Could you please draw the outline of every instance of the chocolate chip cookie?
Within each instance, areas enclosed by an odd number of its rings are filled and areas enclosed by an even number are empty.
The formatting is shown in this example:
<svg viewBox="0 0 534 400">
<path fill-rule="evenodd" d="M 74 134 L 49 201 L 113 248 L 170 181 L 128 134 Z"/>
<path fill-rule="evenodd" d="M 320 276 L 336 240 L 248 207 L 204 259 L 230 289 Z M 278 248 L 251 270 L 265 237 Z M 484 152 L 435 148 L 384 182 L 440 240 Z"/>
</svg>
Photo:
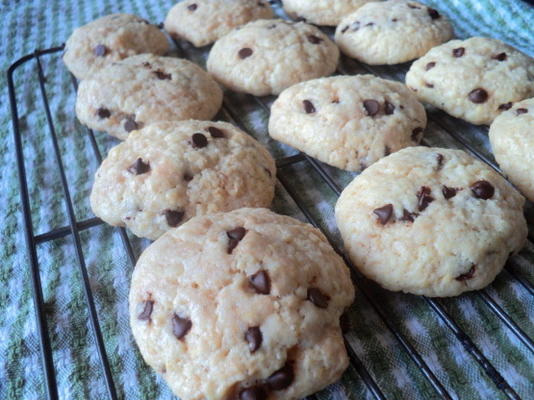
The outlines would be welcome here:
<svg viewBox="0 0 534 400">
<path fill-rule="evenodd" d="M 262 96 L 270 94 L 278 94 L 284 89 L 299 82 L 331 74 L 336 68 L 339 57 L 339 51 L 336 45 L 322 32 L 318 28 L 302 22 L 296 23 L 278 19 L 276 20 L 259 20 L 248 24 L 239 29 L 232 32 L 218 40 L 212 48 L 207 61 L 207 69 L 218 81 L 234 91 L 249 93 L 258 96 Z"/>
<path fill-rule="evenodd" d="M 268 1 L 234 0 L 188 0 L 179 2 L 168 12 L 164 25 L 166 31 L 176 39 L 183 39 L 187 40 L 197 47 L 208 45 L 228 33 L 235 28 L 255 20 L 273 18 L 273 13 Z"/>
<path fill-rule="evenodd" d="M 299 19 L 313 24 L 329 26 L 336 26 L 344 16 L 355 11 L 360 7 L 369 2 L 377 0 L 293 0 L 283 0 L 283 5 L 284 9 L 289 16 L 295 19 Z"/>
<path fill-rule="evenodd" d="M 519 101 L 534 94 L 534 61 L 517 50 L 495 39 L 475 37 L 465 40 L 454 40 L 433 48 L 425 56 L 414 62 L 406 76 L 406 83 L 415 92 L 419 99 L 445 111 L 454 116 L 476 124 L 490 124 L 497 115 L 504 111 L 509 103 Z"/>
<path fill-rule="evenodd" d="M 134 337 L 146 362 L 162 376 L 175 394 L 184 400 L 203 399 L 267 399 L 279 400 L 300 399 L 338 380 L 348 363 L 339 321 L 342 311 L 353 302 L 354 292 L 348 269 L 319 230 L 292 218 L 275 214 L 265 209 L 247 209 L 193 218 L 179 228 L 169 231 L 145 250 L 134 269 L 130 292 L 130 321 Z"/>
<path fill-rule="evenodd" d="M 82 81 L 79 85 L 76 104 L 76 114 L 82 123 L 93 129 L 104 131 L 122 140 L 126 138 L 130 132 L 154 122 L 193 119 L 209 120 L 216 114 L 222 103 L 222 90 L 209 74 L 192 62 L 182 59 L 144 54 L 126 59 L 106 67 L 89 79 Z"/>
<path fill-rule="evenodd" d="M 490 127 L 489 134 L 490 142 L 496 159 L 503 171 L 508 177 L 522 192 L 527 197 L 534 202 L 534 98 L 530 98 L 514 104 L 507 105 L 508 110 L 504 111 L 495 119 Z"/>
<path fill-rule="evenodd" d="M 455 296 L 467 291 L 480 289 L 489 284 L 502 269 L 510 254 L 518 252 L 526 241 L 527 227 L 523 212 L 524 198 L 503 178 L 488 166 L 462 151 L 438 148 L 410 147 L 380 160 L 357 177 L 344 190 L 336 205 L 335 212 L 337 223 L 350 257 L 363 274 L 390 290 L 440 297 Z"/>
<path fill-rule="evenodd" d="M 250 136 L 232 125 L 224 122 L 190 121 L 171 121 L 155 123 L 132 133 L 125 141 L 112 149 L 97 171 L 90 199 L 91 206 L 95 214 L 110 225 L 127 227 L 137 236 L 156 239 L 166 231 L 179 225 L 196 215 L 227 211 L 243 207 L 269 207 L 273 198 L 276 172 L 274 161 L 266 149 Z"/>
<path fill-rule="evenodd" d="M 453 31 L 448 19 L 436 10 L 415 2 L 407 0 L 392 0 L 385 2 L 374 2 L 366 4 L 353 13 L 343 18 L 336 30 L 335 39 L 337 44 L 343 53 L 358 60 L 371 65 L 396 64 L 406 62 L 420 57 L 433 47 L 443 43 L 452 37 Z"/>
<path fill-rule="evenodd" d="M 404 147 L 417 145 L 421 139 L 426 123 L 426 114 L 423 106 L 404 84 L 375 77 L 371 75 L 358 75 L 321 78 L 300 83 L 284 90 L 272 106 L 269 124 L 269 134 L 275 139 L 292 146 L 330 165 L 343 169 L 354 171 L 360 171 L 381 158 Z"/>
<path fill-rule="evenodd" d="M 128 57 L 143 53 L 151 53 L 163 56 L 168 50 L 169 46 L 167 38 L 156 26 L 137 16 L 128 14 L 112 14 L 100 18 L 74 30 L 66 43 L 63 60 L 68 69 L 79 79 L 89 78 L 105 66 Z"/>
</svg>

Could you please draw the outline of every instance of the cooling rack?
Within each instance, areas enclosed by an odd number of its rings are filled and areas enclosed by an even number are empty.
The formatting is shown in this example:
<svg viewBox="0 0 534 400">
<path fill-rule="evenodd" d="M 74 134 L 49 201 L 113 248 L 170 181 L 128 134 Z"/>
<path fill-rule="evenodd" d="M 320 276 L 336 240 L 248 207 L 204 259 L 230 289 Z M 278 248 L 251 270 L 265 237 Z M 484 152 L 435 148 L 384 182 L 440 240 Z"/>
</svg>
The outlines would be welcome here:
<svg viewBox="0 0 534 400">
<path fill-rule="evenodd" d="M 531 307 L 533 300 L 532 267 L 534 260 L 533 205 L 528 203 L 525 210 L 529 224 L 529 241 L 523 253 L 511 258 L 495 283 L 486 289 L 454 299 L 439 299 L 398 294 L 385 291 L 363 277 L 343 253 L 338 232 L 331 222 L 334 204 L 342 189 L 356 175 L 332 168 L 306 155 L 270 140 L 266 131 L 266 123 L 274 97 L 258 98 L 226 91 L 223 107 L 218 116 L 242 128 L 266 145 L 277 159 L 277 201 L 290 203 L 298 217 L 321 229 L 334 248 L 346 261 L 358 292 L 356 301 L 350 312 L 350 328 L 344 335 L 351 363 L 348 371 L 341 382 L 309 398 L 327 399 L 358 398 L 380 399 L 423 398 L 449 399 L 464 398 L 526 399 L 534 397 L 533 328 L 520 306 Z M 118 387 L 109 349 L 101 326 L 101 314 L 110 310 L 98 310 L 86 253 L 81 234 L 104 224 L 96 217 L 78 218 L 69 180 L 69 166 L 65 164 L 66 135 L 58 134 L 50 99 L 65 87 L 52 87 L 46 75 L 46 63 L 51 58 L 58 62 L 64 46 L 29 53 L 12 64 L 7 73 L 14 139 L 20 186 L 20 194 L 37 330 L 45 384 L 43 398 L 59 399 L 57 364 L 51 339 L 38 252 L 42 245 L 64 238 L 71 238 L 76 260 L 71 264 L 79 269 L 90 329 L 86 334 L 94 343 L 108 399 L 125 398 L 123 389 Z M 24 74 L 32 74 L 46 123 L 37 129 L 47 130 L 51 152 L 48 161 L 59 178 L 66 225 L 46 228 L 42 233 L 36 233 L 31 192 L 28 187 L 27 166 L 35 167 L 35 161 L 30 159 L 24 140 L 37 127 L 27 126 L 19 114 L 20 105 L 17 100 L 23 85 L 14 77 L 21 68 Z M 487 138 L 487 128 L 474 126 L 451 117 L 436 109 L 428 108 L 429 123 L 422 145 L 459 148 L 463 149 L 500 172 L 492 157 Z M 337 74 L 369 73 L 385 78 L 403 81 L 408 65 L 381 67 L 370 67 L 342 57 Z M 114 243 L 114 251 L 123 252 L 132 269 L 141 250 L 148 242 L 134 239 L 122 228 L 113 228 L 120 241 Z M 98 165 L 109 145 L 99 134 L 76 124 L 77 134 L 86 135 L 89 147 L 78 151 L 89 152 Z M 197 49 L 185 42 L 178 42 L 177 51 L 182 56 L 204 66 L 208 48 Z M 532 368 L 526 382 L 517 378 L 512 366 L 519 360 Z M 455 372 L 454 363 L 466 363 L 473 382 L 465 381 L 465 374 Z M 422 323 L 435 327 L 432 337 L 423 337 L 415 326 Z M 478 339 L 486 321 L 491 330 L 484 333 L 494 340 L 489 344 Z M 77 87 L 77 81 L 64 70 L 65 79 L 69 80 L 73 98 Z M 363 333 L 360 326 L 368 318 L 375 330 Z M 389 382 L 398 369 L 407 369 L 397 382 Z M 468 307 L 476 317 L 466 321 L 463 311 Z M 449 351 L 457 361 L 445 361 Z M 402 388 L 407 382 L 416 389 Z M 503 293 L 513 291 L 512 300 Z"/>
</svg>

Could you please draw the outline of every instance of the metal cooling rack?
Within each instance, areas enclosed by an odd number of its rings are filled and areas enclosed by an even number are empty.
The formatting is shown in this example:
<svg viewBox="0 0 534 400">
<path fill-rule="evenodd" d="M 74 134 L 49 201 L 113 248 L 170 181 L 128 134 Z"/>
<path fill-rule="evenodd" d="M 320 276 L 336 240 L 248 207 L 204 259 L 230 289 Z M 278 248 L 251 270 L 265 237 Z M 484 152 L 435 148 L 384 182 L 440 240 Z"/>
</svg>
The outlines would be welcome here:
<svg viewBox="0 0 534 400">
<path fill-rule="evenodd" d="M 42 57 L 58 56 L 64 47 L 57 47 L 44 50 L 38 50 L 17 60 L 8 70 L 7 75 L 22 206 L 26 243 L 30 261 L 30 274 L 46 392 L 46 399 L 59 399 L 53 355 L 46 318 L 37 248 L 44 243 L 69 236 L 73 239 L 84 289 L 90 324 L 109 398 L 119 399 L 105 345 L 80 239 L 80 232 L 104 224 L 99 218 L 76 219 L 64 164 L 51 112 Z M 31 203 L 26 174 L 26 160 L 24 155 L 14 73 L 22 65 L 29 62 L 34 63 L 38 79 L 40 95 L 63 192 L 63 198 L 68 225 L 50 230 L 40 234 L 35 234 L 31 214 Z M 422 377 L 433 389 L 436 398 L 447 399 L 457 398 L 438 377 L 414 345 L 414 340 L 403 333 L 382 300 L 389 292 L 382 290 L 362 276 L 345 255 L 330 230 L 324 228 L 314 213 L 295 189 L 285 170 L 297 165 L 305 165 L 317 173 L 334 195 L 339 196 L 342 187 L 333 169 L 304 154 L 300 153 L 277 158 L 278 177 L 280 185 L 291 198 L 309 223 L 321 229 L 337 252 L 342 255 L 351 270 L 354 283 L 399 346 L 409 358 Z M 426 306 L 433 314 L 437 324 L 443 325 L 493 383 L 494 398 L 521 399 L 512 383 L 506 380 L 488 358 L 487 350 L 479 347 L 447 310 L 444 304 L 446 300 L 423 297 Z M 429 113 L 429 124 L 436 124 L 458 148 L 462 148 L 500 172 L 492 159 L 469 139 L 473 135 L 485 135 L 487 128 L 473 126 L 432 109 Z M 534 341 L 485 289 L 474 294 L 500 321 L 524 346 L 523 357 L 532 357 L 534 350 Z M 346 345 L 353 368 L 357 371 L 371 398 L 382 400 L 392 398 L 381 386 L 362 360 L 352 338 L 346 335 Z M 341 74 L 371 73 L 385 78 L 403 80 L 407 65 L 372 68 L 343 57 L 337 72 Z M 534 287 L 528 276 L 517 267 L 512 259 L 506 264 L 507 278 L 517 283 L 530 295 L 534 295 Z M 225 97 L 223 108 L 220 115 L 227 120 L 246 130 L 242 110 Z M 183 56 L 201 63 L 206 59 L 206 49 L 196 49 L 185 43 L 177 43 Z M 137 260 L 131 242 L 124 228 L 116 228 L 121 239 L 124 252 L 133 266 Z M 102 157 L 94 132 L 89 129 L 84 129 L 89 139 L 94 157 L 100 164 Z M 274 98 L 252 98 L 257 108 L 267 113 Z M 534 238 L 532 227 L 529 232 L 530 246 Z M 74 94 L 77 87 L 77 81 L 72 77 Z M 532 205 L 528 204 L 527 215 L 532 214 Z M 426 138 L 422 145 L 433 145 Z"/>
</svg>

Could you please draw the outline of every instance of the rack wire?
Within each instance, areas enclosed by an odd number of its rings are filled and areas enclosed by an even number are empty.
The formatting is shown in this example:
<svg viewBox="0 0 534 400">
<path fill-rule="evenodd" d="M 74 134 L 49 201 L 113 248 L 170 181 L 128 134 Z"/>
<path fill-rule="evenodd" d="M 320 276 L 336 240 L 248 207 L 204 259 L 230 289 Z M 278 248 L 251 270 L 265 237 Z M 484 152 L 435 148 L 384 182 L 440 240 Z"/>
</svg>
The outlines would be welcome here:
<svg viewBox="0 0 534 400">
<path fill-rule="evenodd" d="M 46 318 L 37 248 L 41 244 L 70 236 L 74 241 L 78 267 L 81 273 L 91 330 L 95 343 L 109 398 L 119 399 L 104 341 L 79 234 L 104 223 L 98 218 L 76 219 L 62 156 L 50 108 L 42 57 L 60 54 L 62 46 L 44 50 L 38 50 L 21 58 L 10 66 L 7 75 L 22 207 L 26 245 L 30 259 L 30 273 L 37 330 L 39 339 L 46 394 L 47 399 L 58 399 L 58 388 L 51 344 Z M 20 66 L 30 61 L 35 63 L 42 105 L 46 116 L 48 132 L 53 146 L 55 161 L 60 175 L 64 204 L 68 225 L 35 235 L 31 214 L 31 201 L 29 193 L 19 116 L 14 73 Z M 388 294 L 363 277 L 346 256 L 331 233 L 323 227 L 296 191 L 284 170 L 299 164 L 306 165 L 316 172 L 336 196 L 340 195 L 342 188 L 328 167 L 303 153 L 282 157 L 277 160 L 278 178 L 280 185 L 290 197 L 308 222 L 321 229 L 334 248 L 344 259 L 351 270 L 353 281 L 373 310 L 426 381 L 433 389 L 437 398 L 446 399 L 456 398 L 437 376 L 413 344 L 394 321 L 380 299 Z M 521 399 L 513 385 L 502 376 L 485 354 L 446 309 L 442 300 L 424 297 L 424 301 L 435 317 L 437 322 L 442 323 L 493 382 L 495 398 Z M 485 289 L 475 295 L 525 347 L 530 357 L 534 351 L 534 341 Z M 500 173 L 498 167 L 485 155 L 457 133 L 458 126 L 468 129 L 479 129 L 434 110 L 432 120 L 440 126 L 459 146 L 488 164 Z M 380 386 L 359 355 L 352 336 L 348 333 L 345 340 L 351 363 L 372 397 L 381 400 L 391 398 Z M 402 79 L 407 67 L 371 68 L 343 58 L 338 71 L 343 74 L 371 73 L 388 78 Z M 241 111 L 225 99 L 221 113 L 221 117 L 246 130 Z M 517 269 L 512 259 L 506 266 L 508 277 L 521 285 L 530 295 L 534 294 L 532 282 Z M 133 266 L 137 260 L 132 245 L 124 228 L 116 228 L 116 234 L 120 237 L 125 254 Z M 102 155 L 93 131 L 84 128 L 89 140 L 94 157 L 100 164 Z M 177 44 L 183 56 L 193 59 L 205 56 L 205 52 L 200 52 L 190 46 Z M 267 114 L 273 98 L 254 98 L 249 97 Z M 77 81 L 72 77 L 73 90 L 77 89 Z M 529 238 L 533 239 L 531 228 Z M 432 145 L 425 141 L 423 145 Z"/>
</svg>

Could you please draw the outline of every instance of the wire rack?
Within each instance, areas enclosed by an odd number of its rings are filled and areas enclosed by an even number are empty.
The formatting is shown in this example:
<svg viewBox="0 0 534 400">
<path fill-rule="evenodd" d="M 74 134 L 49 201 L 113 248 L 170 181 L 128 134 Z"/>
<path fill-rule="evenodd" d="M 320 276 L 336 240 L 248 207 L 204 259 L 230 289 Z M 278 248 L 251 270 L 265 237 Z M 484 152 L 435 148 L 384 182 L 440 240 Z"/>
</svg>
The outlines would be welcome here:
<svg viewBox="0 0 534 400">
<path fill-rule="evenodd" d="M 82 247 L 81 232 L 104 224 L 97 218 L 77 219 L 70 190 L 64 160 L 51 109 L 43 59 L 47 57 L 60 57 L 63 46 L 42 50 L 21 58 L 11 65 L 7 73 L 17 163 L 26 243 L 29 256 L 31 284 L 45 385 L 47 399 L 59 399 L 57 379 L 45 307 L 37 246 L 65 237 L 72 237 L 75 249 L 76 263 L 81 275 L 91 330 L 88 334 L 93 336 L 109 399 L 121 398 L 117 390 L 100 324 L 86 261 Z M 309 200 L 293 184 L 299 173 L 314 174 L 319 178 L 316 183 L 329 189 L 335 199 L 354 174 L 340 172 L 302 153 L 295 153 L 277 158 L 278 178 L 278 191 L 290 197 L 307 222 L 321 229 L 337 252 L 342 255 L 351 270 L 354 283 L 361 297 L 394 343 L 405 355 L 418 375 L 413 383 L 422 382 L 431 388 L 431 398 L 445 399 L 462 398 L 462 391 L 444 382 L 442 373 L 438 374 L 430 356 L 421 352 L 418 342 L 403 326 L 403 320 L 395 317 L 384 299 L 399 295 L 387 292 L 365 279 L 344 255 L 335 228 L 326 226 Z M 14 74 L 25 63 L 33 63 L 37 75 L 38 89 L 53 150 L 53 158 L 60 177 L 65 214 L 68 224 L 36 234 L 32 220 L 31 198 L 28 188 L 27 170 Z M 521 399 L 516 386 L 502 375 L 491 360 L 504 349 L 485 349 L 476 343 L 476 337 L 467 333 L 464 325 L 456 320 L 450 310 L 456 300 L 419 297 L 415 301 L 428 312 L 443 331 L 443 335 L 450 335 L 473 364 L 491 383 L 491 398 Z M 474 126 L 451 117 L 437 110 L 428 109 L 430 130 L 438 133 L 425 136 L 423 145 L 445 145 L 464 149 L 500 172 L 487 148 L 487 128 Z M 518 321 L 511 316 L 489 290 L 485 289 L 472 294 L 468 301 L 479 301 L 517 342 L 521 357 L 531 360 L 534 352 L 534 341 L 525 331 L 533 331 L 529 321 Z M 358 330 L 354 322 L 345 339 L 352 367 L 361 381 L 365 398 L 385 399 L 398 398 L 384 390 L 379 375 L 365 359 L 358 342 Z M 258 98 L 227 92 L 219 117 L 250 131 L 245 117 L 254 111 L 268 115 L 272 97 Z M 403 81 L 408 65 L 389 67 L 370 67 L 342 57 L 337 73 L 344 74 L 371 73 L 381 77 Z M 504 280 L 528 297 L 534 294 L 531 277 L 521 266 L 521 259 L 510 258 L 505 268 Z M 182 56 L 203 64 L 207 54 L 207 49 L 196 49 L 186 43 L 181 42 L 176 44 Z M 120 236 L 122 248 L 133 268 L 137 259 L 131 240 L 124 228 L 116 228 L 116 234 Z M 93 157 L 100 163 L 103 156 L 94 132 L 84 128 L 83 134 L 88 136 Z M 245 96 L 254 109 L 243 110 L 238 104 Z M 532 204 L 528 204 L 526 210 L 528 219 L 532 221 Z M 530 228 L 528 248 L 532 249 L 533 232 Z M 76 80 L 72 77 L 73 97 L 78 86 Z M 522 392 L 534 396 L 534 389 L 528 388 Z M 266 136 L 266 131 L 255 134 Z"/>
</svg>

